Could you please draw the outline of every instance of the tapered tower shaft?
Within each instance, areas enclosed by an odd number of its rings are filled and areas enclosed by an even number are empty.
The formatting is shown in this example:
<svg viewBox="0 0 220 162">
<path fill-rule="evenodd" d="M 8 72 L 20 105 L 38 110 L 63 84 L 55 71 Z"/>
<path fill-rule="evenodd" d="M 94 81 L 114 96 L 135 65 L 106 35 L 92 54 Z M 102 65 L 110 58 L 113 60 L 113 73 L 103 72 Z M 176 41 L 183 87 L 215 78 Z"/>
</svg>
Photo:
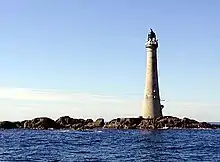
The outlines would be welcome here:
<svg viewBox="0 0 220 162">
<path fill-rule="evenodd" d="M 162 116 L 162 106 L 160 102 L 159 88 L 158 79 L 157 59 L 157 55 L 158 41 L 155 34 L 151 28 L 151 30 L 146 41 L 145 45 L 147 53 L 147 58 L 146 75 L 145 88 L 144 95 L 143 110 L 142 114 L 144 118 L 156 118 L 160 116 Z"/>
</svg>

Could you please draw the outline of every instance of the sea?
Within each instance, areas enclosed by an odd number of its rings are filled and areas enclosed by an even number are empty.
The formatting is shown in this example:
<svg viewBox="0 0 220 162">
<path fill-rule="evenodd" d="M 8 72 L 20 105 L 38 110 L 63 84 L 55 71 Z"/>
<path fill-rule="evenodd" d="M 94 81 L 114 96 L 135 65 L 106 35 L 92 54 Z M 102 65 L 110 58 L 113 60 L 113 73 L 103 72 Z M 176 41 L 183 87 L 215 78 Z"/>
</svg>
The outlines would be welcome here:
<svg viewBox="0 0 220 162">
<path fill-rule="evenodd" d="M 106 162 L 114 161 L 118 162 L 123 161 L 151 162 L 158 161 L 179 161 L 177 162 L 186 161 L 220 161 L 220 130 L 183 129 L 169 129 L 149 131 L 145 130 L 112 130 L 105 129 L 101 130 L 78 131 L 70 130 L 0 130 L 0 161 L 25 161 L 56 162 L 61 161 L 66 162 L 83 161 Z"/>
</svg>

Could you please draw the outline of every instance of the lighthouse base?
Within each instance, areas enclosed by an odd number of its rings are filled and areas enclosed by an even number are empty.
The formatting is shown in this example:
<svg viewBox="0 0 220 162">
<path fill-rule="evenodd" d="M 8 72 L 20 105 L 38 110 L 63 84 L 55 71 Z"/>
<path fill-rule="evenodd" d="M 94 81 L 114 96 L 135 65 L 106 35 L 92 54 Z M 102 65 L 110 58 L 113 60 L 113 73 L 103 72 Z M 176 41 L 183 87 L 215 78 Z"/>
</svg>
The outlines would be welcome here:
<svg viewBox="0 0 220 162">
<path fill-rule="evenodd" d="M 143 100 L 142 113 L 143 118 L 155 118 L 163 116 L 162 113 L 162 109 L 163 105 L 159 104 L 161 103 L 159 102 L 155 99 L 150 99 L 152 100 L 148 99 L 149 100 L 145 99 Z"/>
</svg>

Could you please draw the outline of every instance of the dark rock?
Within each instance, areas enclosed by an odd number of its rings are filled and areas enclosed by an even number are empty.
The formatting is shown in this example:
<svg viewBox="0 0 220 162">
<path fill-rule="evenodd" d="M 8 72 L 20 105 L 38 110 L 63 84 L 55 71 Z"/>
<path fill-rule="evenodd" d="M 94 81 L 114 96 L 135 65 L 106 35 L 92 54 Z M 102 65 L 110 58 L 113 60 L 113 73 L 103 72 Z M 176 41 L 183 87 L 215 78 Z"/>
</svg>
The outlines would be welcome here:
<svg viewBox="0 0 220 162">
<path fill-rule="evenodd" d="M 18 122 L 14 122 L 18 128 L 23 128 L 22 122 L 16 121 Z"/>
<path fill-rule="evenodd" d="M 91 119 L 86 119 L 85 122 L 85 124 L 92 123 L 93 123 L 93 120 Z"/>
<path fill-rule="evenodd" d="M 95 127 L 103 127 L 105 123 L 104 124 L 104 119 L 102 118 L 97 119 L 94 123 Z"/>
<path fill-rule="evenodd" d="M 20 124 L 21 127 L 19 128 L 24 128 L 24 123 L 29 120 L 25 120 L 20 122 L 21 126 Z"/>
<path fill-rule="evenodd" d="M 220 129 L 220 124 L 212 124 L 212 128 L 215 129 Z"/>
<path fill-rule="evenodd" d="M 85 121 L 87 120 L 81 119 L 75 119 L 68 116 L 63 116 L 56 120 L 56 123 L 62 127 L 60 128 L 69 128 L 76 129 L 74 128 L 78 129 L 78 127 L 85 125 L 87 121 L 88 122 L 92 120 Z"/>
<path fill-rule="evenodd" d="M 14 122 L 6 121 L 0 122 L 0 128 L 5 129 L 15 129 L 19 128 L 34 129 L 47 129 L 51 128 L 58 129 L 72 129 L 76 130 L 93 129 L 107 128 L 116 129 L 158 129 L 166 127 L 171 128 L 197 128 L 220 129 L 220 125 L 215 125 L 205 122 L 199 122 L 195 120 L 187 118 L 185 118 L 181 119 L 176 117 L 170 116 L 164 116 L 153 119 L 147 119 L 142 117 L 136 118 L 117 118 L 105 123 L 104 119 L 102 118 L 98 118 L 98 119 L 94 121 L 91 119 L 75 119 L 68 116 L 64 116 L 62 117 L 61 117 L 55 121 L 49 118 L 45 117 L 35 118 L 31 120 L 26 120 L 19 122 Z"/>
<path fill-rule="evenodd" d="M 91 119 L 90 122 L 89 122 L 83 126 L 83 129 L 87 129 L 102 128 L 103 127 L 105 123 L 104 124 L 104 119 L 102 118 L 101 118 L 97 119 L 97 120 L 93 122 Z"/>
<path fill-rule="evenodd" d="M 82 129 L 94 129 L 95 127 L 95 125 L 93 121 L 92 123 L 88 123 L 85 125 L 84 125 Z"/>
<path fill-rule="evenodd" d="M 114 119 L 109 122 L 107 122 L 104 126 L 104 128 L 108 128 L 121 129 L 136 129 L 137 125 L 139 125 L 141 123 L 142 119 L 143 118 L 116 118 L 118 119 Z"/>
<path fill-rule="evenodd" d="M 61 128 L 72 129 L 78 130 L 85 129 L 92 129 L 96 127 L 99 127 L 100 122 L 102 122 L 101 120 L 99 121 L 99 120 L 95 122 L 91 119 L 85 119 L 87 120 L 81 119 L 75 119 L 68 116 L 63 116 L 56 120 L 56 124 L 57 123 L 61 125 Z"/>
<path fill-rule="evenodd" d="M 200 123 L 198 121 L 191 119 L 187 118 L 183 118 L 182 121 L 183 123 L 190 124 L 194 124 L 197 123 L 195 124 Z"/>
<path fill-rule="evenodd" d="M 177 118 L 178 117 L 166 116 L 162 116 L 164 117 L 159 117 L 155 120 L 156 124 L 156 128 L 171 127 L 180 127 L 182 126 L 181 119 Z"/>
<path fill-rule="evenodd" d="M 72 118 L 68 116 L 62 116 L 64 117 L 60 117 L 58 120 L 57 118 L 56 122 L 59 126 L 60 125 L 61 128 L 70 128 L 71 126 L 74 122 L 73 118 Z"/>
<path fill-rule="evenodd" d="M 214 125 L 211 124 L 206 122 L 200 122 L 198 126 L 200 128 L 214 128 Z"/>
<path fill-rule="evenodd" d="M 155 129 L 156 128 L 156 124 L 155 119 L 143 119 L 137 127 L 139 129 Z"/>
<path fill-rule="evenodd" d="M 181 120 L 182 124 L 181 128 L 199 128 L 199 122 L 195 120 L 187 118 L 184 118 Z"/>
<path fill-rule="evenodd" d="M 47 129 L 52 128 L 57 129 L 61 128 L 61 126 L 53 120 L 49 118 L 45 117 L 41 117 L 39 118 L 35 118 L 32 120 L 28 120 L 24 122 L 24 128 L 35 129 Z"/>
<path fill-rule="evenodd" d="M 72 120 L 73 119 L 68 116 L 62 116 L 64 117 L 60 117 L 60 118 L 56 120 L 56 123 L 59 123 L 61 125 L 65 125 L 71 123 Z"/>
<path fill-rule="evenodd" d="M 1 122 L 0 123 L 0 128 L 5 129 L 15 129 L 20 128 L 20 122 L 13 122 L 7 121 L 3 121 Z"/>
<path fill-rule="evenodd" d="M 104 128 L 109 128 L 118 129 L 119 127 L 120 122 L 120 118 L 116 118 L 118 119 L 114 119 L 108 122 L 104 125 Z"/>
<path fill-rule="evenodd" d="M 71 127 L 69 128 L 77 130 L 78 129 L 83 129 L 84 123 L 79 123 L 71 125 Z"/>
</svg>

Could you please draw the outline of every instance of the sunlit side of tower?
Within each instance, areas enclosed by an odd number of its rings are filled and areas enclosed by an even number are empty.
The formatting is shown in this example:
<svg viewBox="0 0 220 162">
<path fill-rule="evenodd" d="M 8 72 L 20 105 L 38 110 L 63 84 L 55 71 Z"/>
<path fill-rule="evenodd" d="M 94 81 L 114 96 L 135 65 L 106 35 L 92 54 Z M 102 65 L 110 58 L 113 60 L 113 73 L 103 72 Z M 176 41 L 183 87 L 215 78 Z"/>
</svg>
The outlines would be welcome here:
<svg viewBox="0 0 220 162">
<path fill-rule="evenodd" d="M 160 98 L 159 90 L 158 77 L 157 60 L 157 56 L 158 40 L 156 39 L 156 35 L 151 28 L 150 34 L 149 32 L 148 37 L 145 44 L 147 55 L 146 77 L 145 85 L 144 98 L 142 116 L 145 118 L 156 118 L 162 116 L 162 111 L 163 105 L 161 105 Z"/>
</svg>

